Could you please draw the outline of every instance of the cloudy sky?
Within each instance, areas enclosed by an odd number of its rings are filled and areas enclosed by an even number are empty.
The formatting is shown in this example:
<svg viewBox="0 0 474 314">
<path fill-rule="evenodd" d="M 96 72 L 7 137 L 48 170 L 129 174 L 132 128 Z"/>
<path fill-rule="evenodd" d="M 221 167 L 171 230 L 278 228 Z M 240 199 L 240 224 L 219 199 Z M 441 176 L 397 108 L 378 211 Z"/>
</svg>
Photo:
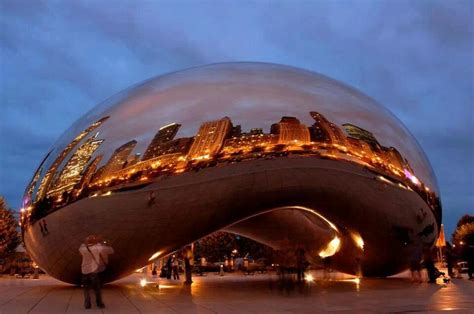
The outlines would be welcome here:
<svg viewBox="0 0 474 314">
<path fill-rule="evenodd" d="M 233 1 L 42 1 L 2 0 L 0 4 L 0 98 L 2 117 L 0 124 L 0 195 L 4 195 L 11 206 L 18 209 L 24 189 L 42 158 L 61 133 L 96 104 L 126 87 L 154 76 L 189 67 L 225 61 L 260 61 L 285 64 L 312 70 L 344 82 L 373 97 L 395 114 L 408 128 L 418 140 L 428 156 L 437 175 L 444 207 L 445 224 L 450 234 L 461 214 L 474 213 L 474 110 L 474 2 L 470 1 Z"/>
</svg>

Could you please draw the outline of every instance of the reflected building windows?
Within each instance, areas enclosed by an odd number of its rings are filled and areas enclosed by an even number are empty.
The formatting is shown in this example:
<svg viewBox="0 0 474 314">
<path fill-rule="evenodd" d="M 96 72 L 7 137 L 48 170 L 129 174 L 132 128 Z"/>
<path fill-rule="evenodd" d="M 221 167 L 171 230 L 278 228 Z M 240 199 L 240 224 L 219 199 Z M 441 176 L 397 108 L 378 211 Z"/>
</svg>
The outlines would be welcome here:
<svg viewBox="0 0 474 314">
<path fill-rule="evenodd" d="M 174 139 L 178 131 L 181 126 L 180 124 L 174 123 L 167 125 L 160 128 L 146 150 L 143 156 L 143 160 L 147 160 L 164 154 L 165 147 L 167 143 Z"/>
<path fill-rule="evenodd" d="M 308 129 L 305 125 L 300 123 L 298 119 L 294 117 L 282 117 L 281 122 L 271 125 L 271 134 L 278 134 L 278 144 L 288 145 L 291 144 L 297 144 L 302 145 L 310 143 L 310 133 Z"/>
<path fill-rule="evenodd" d="M 200 127 L 192 145 L 189 152 L 188 157 L 191 160 L 197 160 L 208 159 L 214 156 L 219 151 L 222 146 L 224 141 L 228 136 L 232 127 L 231 120 L 227 117 L 221 118 L 223 119 L 203 123 Z"/>
</svg>

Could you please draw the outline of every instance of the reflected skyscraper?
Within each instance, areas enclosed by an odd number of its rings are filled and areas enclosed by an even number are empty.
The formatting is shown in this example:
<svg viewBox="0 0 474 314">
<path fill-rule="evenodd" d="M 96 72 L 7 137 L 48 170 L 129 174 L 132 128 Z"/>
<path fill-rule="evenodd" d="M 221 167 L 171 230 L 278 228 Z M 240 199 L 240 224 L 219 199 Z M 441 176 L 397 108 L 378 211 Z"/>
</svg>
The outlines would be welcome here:
<svg viewBox="0 0 474 314">
<path fill-rule="evenodd" d="M 143 156 L 143 160 L 147 160 L 164 154 L 163 146 L 167 143 L 171 141 L 176 135 L 181 125 L 176 123 L 172 123 L 167 125 L 160 128 L 149 145 L 145 152 Z"/>
<path fill-rule="evenodd" d="M 75 184 L 81 180 L 81 174 L 86 165 L 89 161 L 94 152 L 97 150 L 104 140 L 102 139 L 97 139 L 98 133 L 96 135 L 90 138 L 83 143 L 76 151 L 71 157 L 63 168 L 59 176 L 52 189 L 48 191 L 47 195 L 59 197 L 63 192 L 69 192 L 73 189 Z"/>
<path fill-rule="evenodd" d="M 192 145 L 189 152 L 188 157 L 191 160 L 207 159 L 214 156 L 220 149 L 224 141 L 228 136 L 232 127 L 231 120 L 227 117 L 221 118 L 223 119 L 203 123 L 200 127 Z"/>
<path fill-rule="evenodd" d="M 137 140 L 133 140 L 128 142 L 120 147 L 116 149 L 106 164 L 102 176 L 107 177 L 113 175 L 113 173 L 122 169 L 126 163 L 129 156 L 137 144 Z"/>
<path fill-rule="evenodd" d="M 97 128 L 109 118 L 109 116 L 105 116 L 91 124 L 72 140 L 59 154 L 49 168 L 42 180 L 40 185 L 38 189 L 36 200 L 39 200 L 46 196 L 46 192 L 47 193 L 59 167 L 71 151 L 75 148 L 77 144 L 91 132 Z"/>
<path fill-rule="evenodd" d="M 26 203 L 25 203 L 21 205 L 26 206 L 29 204 L 33 202 L 33 194 L 36 187 L 38 181 L 43 171 L 44 164 L 46 160 L 47 160 L 51 153 L 51 151 L 46 154 L 46 155 L 41 162 L 34 175 L 27 188 L 25 192 L 26 198 Z"/>
<path fill-rule="evenodd" d="M 84 190 L 84 189 L 88 189 L 88 186 L 91 182 L 93 176 L 97 169 L 98 164 L 100 163 L 103 157 L 103 155 L 98 155 L 92 160 L 83 172 L 82 175 L 81 179 L 79 182 L 74 188 L 73 192 L 72 192 L 74 197 L 78 197 Z"/>
<path fill-rule="evenodd" d="M 310 134 L 308 128 L 303 124 L 301 124 L 299 120 L 294 117 L 282 117 L 281 122 L 271 125 L 271 134 L 278 134 L 278 144 L 286 144 L 284 145 L 293 144 L 309 144 L 310 140 Z"/>
<path fill-rule="evenodd" d="M 380 149 L 381 145 L 380 144 L 372 133 L 360 127 L 353 124 L 347 123 L 346 123 L 342 125 L 343 127 L 350 137 L 360 140 L 364 141 L 370 145 L 371 145 L 372 149 L 376 150 Z"/>
<path fill-rule="evenodd" d="M 315 122 L 312 127 L 313 128 L 314 140 L 317 142 L 325 142 L 331 144 L 341 145 L 346 146 L 347 142 L 346 136 L 342 130 L 338 126 L 331 122 L 323 115 L 321 113 L 312 111 L 310 113 L 311 117 L 315 120 Z"/>
</svg>

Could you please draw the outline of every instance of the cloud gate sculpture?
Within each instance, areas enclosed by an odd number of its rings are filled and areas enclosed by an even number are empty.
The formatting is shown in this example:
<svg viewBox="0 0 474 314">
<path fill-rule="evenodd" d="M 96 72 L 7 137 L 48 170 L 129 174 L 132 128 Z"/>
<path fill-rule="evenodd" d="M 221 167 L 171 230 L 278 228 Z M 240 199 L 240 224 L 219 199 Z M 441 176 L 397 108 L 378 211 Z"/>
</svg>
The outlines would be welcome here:
<svg viewBox="0 0 474 314">
<path fill-rule="evenodd" d="M 441 219 L 441 208 L 435 176 L 422 150 L 404 126 L 385 109 L 369 97 L 341 83 L 316 73 L 281 65 L 258 63 L 225 63 L 194 68 L 153 78 L 117 94 L 96 107 L 72 125 L 53 146 L 39 166 L 25 192 L 21 214 L 22 233 L 27 250 L 40 267 L 59 280 L 75 284 L 79 281 L 81 258 L 77 249 L 88 234 L 102 234 L 112 245 L 116 253 L 111 255 L 105 281 L 111 281 L 127 275 L 157 258 L 162 257 L 215 231 L 222 230 L 248 237 L 277 249 L 303 248 L 313 264 L 330 256 L 332 268 L 345 272 L 367 276 L 386 276 L 407 269 L 412 251 L 421 245 L 432 246 L 437 237 Z"/>
</svg>

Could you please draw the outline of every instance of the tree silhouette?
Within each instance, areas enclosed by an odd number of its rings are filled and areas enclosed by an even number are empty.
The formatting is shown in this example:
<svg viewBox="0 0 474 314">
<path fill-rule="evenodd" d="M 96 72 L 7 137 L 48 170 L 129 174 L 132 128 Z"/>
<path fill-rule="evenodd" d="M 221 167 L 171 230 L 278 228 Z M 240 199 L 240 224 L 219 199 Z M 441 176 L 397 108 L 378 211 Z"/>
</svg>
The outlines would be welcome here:
<svg viewBox="0 0 474 314">
<path fill-rule="evenodd" d="M 4 198 L 0 195 L 0 258 L 5 258 L 14 252 L 17 246 L 21 243 L 21 239 L 17 230 L 18 224 L 15 218 L 14 218 L 12 210 L 8 206 Z"/>
</svg>

